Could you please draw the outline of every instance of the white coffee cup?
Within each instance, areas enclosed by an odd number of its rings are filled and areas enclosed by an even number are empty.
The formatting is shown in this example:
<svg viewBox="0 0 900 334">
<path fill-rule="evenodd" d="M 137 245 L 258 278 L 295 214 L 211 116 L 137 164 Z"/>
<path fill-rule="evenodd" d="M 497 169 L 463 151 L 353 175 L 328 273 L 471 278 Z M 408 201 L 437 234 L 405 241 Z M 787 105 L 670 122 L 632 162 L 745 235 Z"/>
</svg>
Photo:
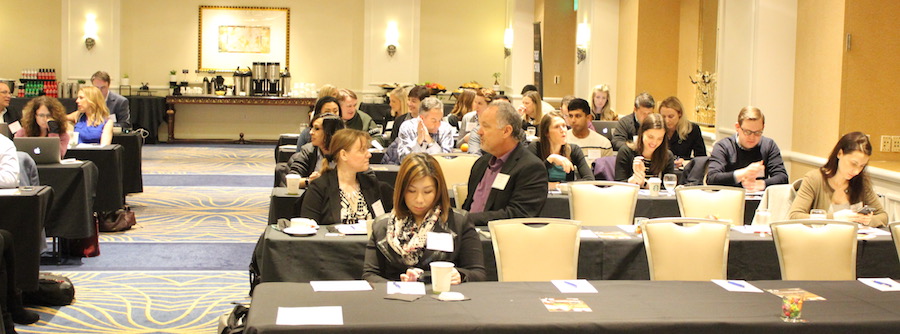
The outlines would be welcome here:
<svg viewBox="0 0 900 334">
<path fill-rule="evenodd" d="M 430 263 L 431 271 L 433 293 L 437 294 L 450 291 L 451 279 L 452 272 L 455 266 L 452 262 L 437 261 Z"/>
<path fill-rule="evenodd" d="M 70 139 L 68 145 L 71 148 L 77 146 L 78 144 L 79 137 L 79 133 L 77 132 L 72 132 L 70 136 Z"/>
<path fill-rule="evenodd" d="M 649 178 L 647 181 L 651 196 L 659 196 L 660 191 L 661 187 L 662 181 L 660 178 L 654 177 L 653 178 Z"/>
<path fill-rule="evenodd" d="M 291 195 L 295 195 L 299 194 L 299 188 L 302 177 L 297 174 L 287 174 L 286 177 L 287 194 Z"/>
</svg>

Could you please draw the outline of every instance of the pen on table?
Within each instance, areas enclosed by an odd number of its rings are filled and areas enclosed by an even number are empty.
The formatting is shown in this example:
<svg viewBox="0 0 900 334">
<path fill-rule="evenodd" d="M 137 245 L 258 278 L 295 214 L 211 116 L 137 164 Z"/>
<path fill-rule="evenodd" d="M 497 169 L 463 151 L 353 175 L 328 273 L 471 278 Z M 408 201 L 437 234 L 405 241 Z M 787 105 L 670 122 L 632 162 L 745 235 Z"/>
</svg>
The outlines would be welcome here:
<svg viewBox="0 0 900 334">
<path fill-rule="evenodd" d="M 873 280 L 874 283 L 882 285 L 889 287 L 893 287 L 893 285 L 883 282 L 877 280 Z"/>
<path fill-rule="evenodd" d="M 745 286 L 736 282 L 731 281 L 727 281 L 728 283 L 741 288 L 745 288 Z"/>
<path fill-rule="evenodd" d="M 394 286 L 398 289 L 401 289 L 401 285 L 400 287 L 399 283 L 395 282 L 392 282 Z"/>
<path fill-rule="evenodd" d="M 563 281 L 567 284 L 573 287 L 578 287 L 577 284 L 574 283 L 570 281 Z"/>
</svg>

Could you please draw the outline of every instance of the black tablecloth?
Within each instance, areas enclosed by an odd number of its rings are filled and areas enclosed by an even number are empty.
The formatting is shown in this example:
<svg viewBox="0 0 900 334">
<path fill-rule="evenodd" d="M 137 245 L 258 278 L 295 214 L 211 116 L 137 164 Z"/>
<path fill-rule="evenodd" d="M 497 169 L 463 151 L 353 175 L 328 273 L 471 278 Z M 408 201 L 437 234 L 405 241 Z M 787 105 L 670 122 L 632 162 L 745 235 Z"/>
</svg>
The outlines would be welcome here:
<svg viewBox="0 0 900 334">
<path fill-rule="evenodd" d="M 93 210 L 98 212 L 103 211 L 113 211 L 123 207 L 125 202 L 123 188 L 123 162 L 124 148 L 120 145 L 112 144 L 107 146 L 99 147 L 71 148 L 67 150 L 65 157 L 81 160 L 91 161 L 97 165 L 99 173 L 98 176 L 97 188 Z"/>
<path fill-rule="evenodd" d="M 67 164 L 37 164 L 41 184 L 51 186 L 54 190 L 54 195 L 49 216 L 44 223 L 47 236 L 74 239 L 86 238 L 93 235 L 95 231 L 92 213 L 93 212 L 94 198 L 98 183 L 98 170 L 97 165 L 90 161 L 85 161 L 81 163 Z"/>
<path fill-rule="evenodd" d="M 122 157 L 123 176 L 122 183 L 124 194 L 138 193 L 143 192 L 142 173 L 142 153 L 143 139 L 139 134 L 132 132 L 133 133 L 113 135 L 112 144 L 121 145 L 124 149 Z"/>
<path fill-rule="evenodd" d="M 130 111 L 130 121 L 133 129 L 143 128 L 147 130 L 149 134 L 146 140 L 147 143 L 152 144 L 158 143 L 158 130 L 160 125 L 166 122 L 166 114 L 167 110 L 166 106 L 165 97 L 149 96 L 141 96 L 131 95 L 127 97 L 129 101 Z"/>
<path fill-rule="evenodd" d="M 412 302 L 385 299 L 386 283 L 373 284 L 373 291 L 343 292 L 314 292 L 308 283 L 268 283 L 259 285 L 255 290 L 245 332 L 252 334 L 309 332 L 420 333 L 523 333 L 527 332 L 580 333 L 628 332 L 634 333 L 896 333 L 900 325 L 900 300 L 895 292 L 880 292 L 856 281 L 815 282 L 811 281 L 758 281 L 750 283 L 762 289 L 802 288 L 828 299 L 804 303 L 802 317 L 807 323 L 785 323 L 780 319 L 781 298 L 768 293 L 748 293 L 730 292 L 710 282 L 591 281 L 599 293 L 562 294 L 551 282 L 471 282 L 451 287 L 472 299 L 460 302 L 442 302 L 427 296 Z M 343 326 L 287 326 L 275 324 L 279 307 L 309 307 L 314 306 L 342 306 Z M 549 312 L 540 300 L 547 297 L 558 298 L 578 298 L 591 308 L 592 312 Z"/>
<path fill-rule="evenodd" d="M 257 248 L 256 260 L 260 265 L 262 282 L 305 282 L 313 280 L 348 279 L 361 279 L 366 239 L 366 236 L 325 236 L 325 228 L 321 228 L 318 235 L 309 237 L 292 237 L 268 227 Z M 588 279 L 621 280 L 649 280 L 649 270 L 642 238 L 635 236 L 629 239 L 581 239 L 579 255 L 578 277 Z M 730 236 L 729 256 L 727 274 L 729 279 L 763 280 L 768 279 L 780 279 L 780 270 L 775 247 L 771 236 L 763 237 L 731 231 Z M 875 239 L 859 242 L 857 256 L 857 276 L 862 277 L 885 277 L 900 278 L 900 267 L 891 236 L 880 236 Z M 497 280 L 496 265 L 491 240 L 481 237 L 483 252 L 488 280 Z M 596 231 L 622 231 L 617 227 L 589 227 Z"/>
<path fill-rule="evenodd" d="M 385 182 L 392 186 L 395 184 L 397 174 L 399 170 L 399 165 L 386 165 L 378 164 L 383 156 L 383 152 L 373 152 L 370 161 L 370 168 L 375 173 L 378 180 Z M 286 173 L 289 171 L 289 167 L 286 162 L 277 162 L 274 174 L 274 187 L 284 186 L 284 181 Z"/>
<path fill-rule="evenodd" d="M 12 98 L 10 102 L 9 109 L 21 111 L 28 102 L 34 98 Z M 71 113 L 77 109 L 77 105 L 74 98 L 59 98 L 58 100 L 62 103 L 65 108 L 67 113 Z"/>
<path fill-rule="evenodd" d="M 0 217 L 0 229 L 9 230 L 14 237 L 15 247 L 14 251 L 15 257 L 16 283 L 17 287 L 24 291 L 35 291 L 38 287 L 38 278 L 40 263 L 41 246 L 45 243 L 41 239 L 41 230 L 48 215 L 53 197 L 53 188 L 46 186 L 37 186 L 30 190 L 20 189 L 18 194 L 8 195 L 0 195 L 0 208 L 3 208 Z"/>
<path fill-rule="evenodd" d="M 635 217 L 659 218 L 666 217 L 679 217 L 681 216 L 676 197 L 663 195 L 657 197 L 653 197 L 646 195 L 639 195 L 635 210 Z M 554 194 L 550 194 L 540 214 L 541 217 L 563 218 L 570 219 L 569 199 L 569 195 Z M 746 198 L 744 212 L 744 224 L 750 224 L 760 203 L 760 198 L 756 196 Z"/>
</svg>

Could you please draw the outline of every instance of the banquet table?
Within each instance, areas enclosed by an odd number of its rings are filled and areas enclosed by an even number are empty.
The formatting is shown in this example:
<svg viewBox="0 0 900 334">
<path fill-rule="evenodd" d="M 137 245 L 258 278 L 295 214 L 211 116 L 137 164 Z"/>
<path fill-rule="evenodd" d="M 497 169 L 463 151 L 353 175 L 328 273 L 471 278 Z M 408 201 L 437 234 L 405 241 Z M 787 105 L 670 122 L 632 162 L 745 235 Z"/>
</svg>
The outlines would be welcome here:
<svg viewBox="0 0 900 334">
<path fill-rule="evenodd" d="M 54 194 L 49 215 L 45 221 L 45 229 L 48 237 L 60 237 L 70 239 L 77 239 L 91 237 L 95 232 L 93 217 L 94 196 L 98 185 L 98 169 L 96 164 L 90 161 L 83 161 L 74 163 L 58 164 L 41 164 L 37 165 L 41 184 L 50 186 L 54 189 Z"/>
<path fill-rule="evenodd" d="M 65 157 L 94 162 L 98 169 L 97 188 L 93 209 L 95 212 L 105 211 L 113 211 L 122 208 L 125 202 L 125 194 L 123 191 L 123 161 L 124 149 L 121 145 L 115 144 L 99 146 L 80 145 L 67 150 Z"/>
<path fill-rule="evenodd" d="M 306 237 L 295 237 L 276 230 L 270 224 L 257 246 L 256 260 L 260 267 L 261 282 L 306 282 L 316 280 L 361 279 L 367 237 L 363 235 L 335 236 L 326 236 L 326 227 L 321 227 L 317 235 Z M 588 227 L 592 231 L 609 232 L 621 232 L 629 238 L 625 239 L 581 238 L 577 278 L 612 280 L 649 280 L 649 270 L 642 238 L 614 226 Z M 768 235 L 761 237 L 757 235 L 731 231 L 728 259 L 727 274 L 729 279 L 763 280 L 780 279 L 780 270 L 773 239 Z M 872 240 L 859 240 L 857 255 L 857 276 L 862 277 L 890 277 L 900 279 L 900 264 L 891 236 L 878 236 Z M 483 254 L 488 280 L 497 280 L 496 265 L 491 240 L 481 235 Z"/>
<path fill-rule="evenodd" d="M 255 288 L 246 325 L 246 333 L 255 334 L 316 332 L 413 333 L 512 333 L 535 332 L 586 333 L 746 333 L 896 333 L 900 325 L 900 292 L 882 292 L 856 281 L 754 281 L 749 283 L 762 289 L 801 288 L 821 296 L 827 300 L 805 302 L 801 313 L 805 323 L 786 323 L 781 320 L 781 298 L 769 293 L 730 292 L 711 282 L 649 281 L 588 281 L 598 293 L 562 293 L 550 282 L 468 282 L 451 288 L 471 299 L 457 302 L 442 302 L 427 295 L 412 302 L 386 299 L 386 283 L 374 283 L 372 291 L 332 292 L 314 292 L 309 283 L 264 283 Z M 342 319 L 340 325 L 277 325 L 281 308 L 337 306 Z M 542 302 L 541 298 L 579 298 L 592 312 L 549 312 Z"/>
<path fill-rule="evenodd" d="M 126 194 L 138 193 L 143 192 L 142 173 L 142 154 L 143 138 L 136 132 L 113 135 L 112 144 L 117 144 L 122 146 L 124 150 L 122 156 L 122 182 L 123 192 Z"/>
<path fill-rule="evenodd" d="M 35 291 L 38 287 L 38 279 L 41 249 L 44 243 L 41 237 L 41 232 L 47 219 L 53 198 L 53 189 L 48 186 L 35 186 L 16 189 L 3 189 L 0 195 L 0 208 L 3 208 L 0 217 L 0 228 L 9 231 L 14 237 L 15 247 L 13 251 L 15 255 L 15 275 L 16 286 L 24 291 Z"/>
<path fill-rule="evenodd" d="M 137 129 L 142 128 L 148 131 L 147 143 L 152 144 L 156 144 L 159 140 L 158 136 L 159 128 L 166 120 L 166 101 L 164 97 L 154 96 L 146 96 L 130 95 L 125 97 L 129 99 L 130 113 L 130 122 L 133 129 Z"/>
</svg>

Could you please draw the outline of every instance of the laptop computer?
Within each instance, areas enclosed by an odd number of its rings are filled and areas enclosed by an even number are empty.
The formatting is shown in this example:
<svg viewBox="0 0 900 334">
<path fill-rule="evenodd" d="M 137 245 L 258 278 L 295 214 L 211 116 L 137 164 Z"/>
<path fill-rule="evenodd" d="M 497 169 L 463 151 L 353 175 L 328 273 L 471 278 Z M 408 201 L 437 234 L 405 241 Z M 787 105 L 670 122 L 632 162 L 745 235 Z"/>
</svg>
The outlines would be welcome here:
<svg viewBox="0 0 900 334">
<path fill-rule="evenodd" d="M 32 158 L 36 164 L 51 164 L 60 163 L 60 137 L 19 137 L 13 139 L 17 150 L 28 153 Z"/>
<path fill-rule="evenodd" d="M 616 127 L 619 121 L 605 121 L 593 120 L 592 123 L 596 131 L 600 134 L 606 137 L 611 141 Z"/>
</svg>

